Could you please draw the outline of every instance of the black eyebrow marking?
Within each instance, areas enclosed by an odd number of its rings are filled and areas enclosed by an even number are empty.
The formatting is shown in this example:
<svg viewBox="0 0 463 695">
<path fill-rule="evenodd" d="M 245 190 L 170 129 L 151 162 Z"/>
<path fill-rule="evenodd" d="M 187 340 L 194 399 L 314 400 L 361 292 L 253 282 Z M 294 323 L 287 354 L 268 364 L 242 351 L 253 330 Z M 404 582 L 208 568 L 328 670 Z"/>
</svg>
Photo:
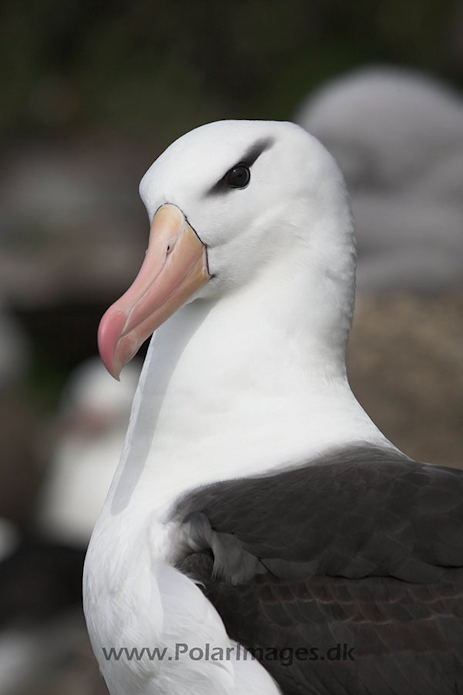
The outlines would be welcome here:
<svg viewBox="0 0 463 695">
<path fill-rule="evenodd" d="M 230 190 L 230 189 L 226 182 L 226 178 L 229 172 L 234 168 L 243 165 L 249 168 L 253 165 L 260 155 L 265 151 L 271 148 L 276 141 L 273 137 L 259 139 L 247 150 L 241 159 L 235 164 L 227 170 L 222 178 L 207 191 L 206 195 L 213 195 L 225 193 Z"/>
<path fill-rule="evenodd" d="M 273 145 L 275 141 L 274 138 L 269 138 L 265 139 L 262 139 L 253 144 L 248 150 L 240 161 L 242 163 L 250 167 L 252 166 L 259 156 Z"/>
</svg>

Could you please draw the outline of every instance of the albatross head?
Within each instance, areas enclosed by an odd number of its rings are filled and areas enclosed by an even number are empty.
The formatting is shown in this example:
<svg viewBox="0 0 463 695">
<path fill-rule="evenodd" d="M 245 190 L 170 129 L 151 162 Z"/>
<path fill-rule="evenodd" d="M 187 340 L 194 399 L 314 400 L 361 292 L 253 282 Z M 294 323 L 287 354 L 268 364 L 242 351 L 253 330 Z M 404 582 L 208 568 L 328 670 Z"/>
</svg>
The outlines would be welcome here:
<svg viewBox="0 0 463 695">
<path fill-rule="evenodd" d="M 150 240 L 144 263 L 134 284 L 106 313 L 101 322 L 99 332 L 100 353 L 108 370 L 117 378 L 122 368 L 157 327 L 183 305 L 199 298 L 214 300 L 243 290 L 267 276 L 277 296 L 280 287 L 284 312 L 300 317 L 306 306 L 311 305 L 310 319 L 313 328 L 333 339 L 333 332 L 337 332 L 339 345 L 344 349 L 351 320 L 354 297 L 355 251 L 350 209 L 342 176 L 334 160 L 317 140 L 295 124 L 285 122 L 243 121 L 220 121 L 197 128 L 177 140 L 156 160 L 140 182 L 140 193 L 151 220 Z M 282 288 L 302 277 L 299 293 L 285 294 Z"/>
</svg>

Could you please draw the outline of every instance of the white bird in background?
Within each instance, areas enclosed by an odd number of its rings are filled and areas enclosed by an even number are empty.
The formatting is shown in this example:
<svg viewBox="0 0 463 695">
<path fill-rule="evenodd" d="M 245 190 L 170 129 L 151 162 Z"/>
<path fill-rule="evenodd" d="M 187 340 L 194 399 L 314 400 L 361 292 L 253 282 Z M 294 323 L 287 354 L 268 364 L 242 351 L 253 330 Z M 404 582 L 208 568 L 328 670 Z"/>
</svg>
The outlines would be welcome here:
<svg viewBox="0 0 463 695">
<path fill-rule="evenodd" d="M 1 695 L 13 695 L 32 690 L 36 681 L 53 684 L 59 675 L 79 663 L 79 672 L 83 669 L 80 659 L 87 646 L 87 641 L 81 607 L 81 581 L 83 560 L 93 527 L 106 497 L 124 441 L 130 410 L 140 371 L 136 361 L 117 383 L 107 372 L 97 357 L 85 361 L 73 372 L 62 393 L 60 415 L 61 435 L 54 452 L 39 499 L 34 536 L 19 537 L 11 525 L 0 518 L 0 691 Z"/>
<path fill-rule="evenodd" d="M 37 527 L 42 536 L 50 540 L 80 547 L 86 547 L 108 491 L 124 443 L 133 397 L 135 393 L 141 368 L 135 361 L 128 371 L 122 375 L 120 383 L 111 378 L 98 357 L 93 357 L 81 364 L 72 374 L 62 394 L 60 416 L 62 431 L 46 475 L 38 506 Z"/>
<path fill-rule="evenodd" d="M 89 546 L 84 570 L 84 608 L 92 645 L 111 695 L 313 694 L 374 695 L 444 695 L 462 692 L 463 520 L 463 472 L 415 462 L 397 450 L 374 425 L 351 393 L 346 374 L 345 351 L 354 306 L 355 246 L 347 193 L 337 164 L 318 141 L 293 123 L 224 120 L 201 127 L 177 140 L 149 169 L 139 189 L 152 221 L 148 253 L 134 285 L 104 314 L 99 331 L 100 355 L 115 377 L 155 329 L 135 398 L 123 454 Z"/>
<path fill-rule="evenodd" d="M 357 286 L 361 290 L 394 292 L 407 290 L 422 293 L 433 293 L 463 287 L 463 102 L 460 95 L 439 81 L 408 70 L 384 67 L 372 67 L 352 72 L 327 83 L 308 97 L 296 115 L 295 120 L 319 139 L 335 156 L 344 174 L 351 194 L 358 244 Z"/>
</svg>

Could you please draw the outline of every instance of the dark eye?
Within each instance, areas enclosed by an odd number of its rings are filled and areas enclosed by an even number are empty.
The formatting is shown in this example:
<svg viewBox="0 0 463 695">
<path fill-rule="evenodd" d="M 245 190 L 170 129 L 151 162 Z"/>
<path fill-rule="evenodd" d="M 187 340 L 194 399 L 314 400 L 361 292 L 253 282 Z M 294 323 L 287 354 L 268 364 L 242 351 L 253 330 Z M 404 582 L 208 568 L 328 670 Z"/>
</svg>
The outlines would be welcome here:
<svg viewBox="0 0 463 695">
<path fill-rule="evenodd" d="M 231 169 L 226 176 L 226 181 L 227 185 L 233 188 L 245 188 L 249 183 L 251 175 L 249 167 L 243 164 L 240 164 Z"/>
</svg>

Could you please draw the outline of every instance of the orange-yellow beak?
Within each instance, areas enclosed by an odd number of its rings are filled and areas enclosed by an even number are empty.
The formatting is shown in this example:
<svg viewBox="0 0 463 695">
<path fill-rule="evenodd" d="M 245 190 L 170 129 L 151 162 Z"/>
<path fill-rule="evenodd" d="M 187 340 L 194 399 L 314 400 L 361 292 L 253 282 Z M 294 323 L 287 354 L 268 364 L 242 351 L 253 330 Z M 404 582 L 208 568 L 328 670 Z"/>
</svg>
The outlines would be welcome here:
<svg viewBox="0 0 463 695">
<path fill-rule="evenodd" d="M 173 205 L 167 204 L 158 209 L 152 222 L 148 248 L 144 262 L 135 281 L 125 294 L 106 311 L 100 323 L 98 333 L 98 345 L 101 358 L 110 374 L 117 379 L 124 365 L 133 358 L 142 344 L 159 326 L 185 303 L 191 295 L 209 280 L 206 247 L 188 223 L 180 209 Z"/>
</svg>

